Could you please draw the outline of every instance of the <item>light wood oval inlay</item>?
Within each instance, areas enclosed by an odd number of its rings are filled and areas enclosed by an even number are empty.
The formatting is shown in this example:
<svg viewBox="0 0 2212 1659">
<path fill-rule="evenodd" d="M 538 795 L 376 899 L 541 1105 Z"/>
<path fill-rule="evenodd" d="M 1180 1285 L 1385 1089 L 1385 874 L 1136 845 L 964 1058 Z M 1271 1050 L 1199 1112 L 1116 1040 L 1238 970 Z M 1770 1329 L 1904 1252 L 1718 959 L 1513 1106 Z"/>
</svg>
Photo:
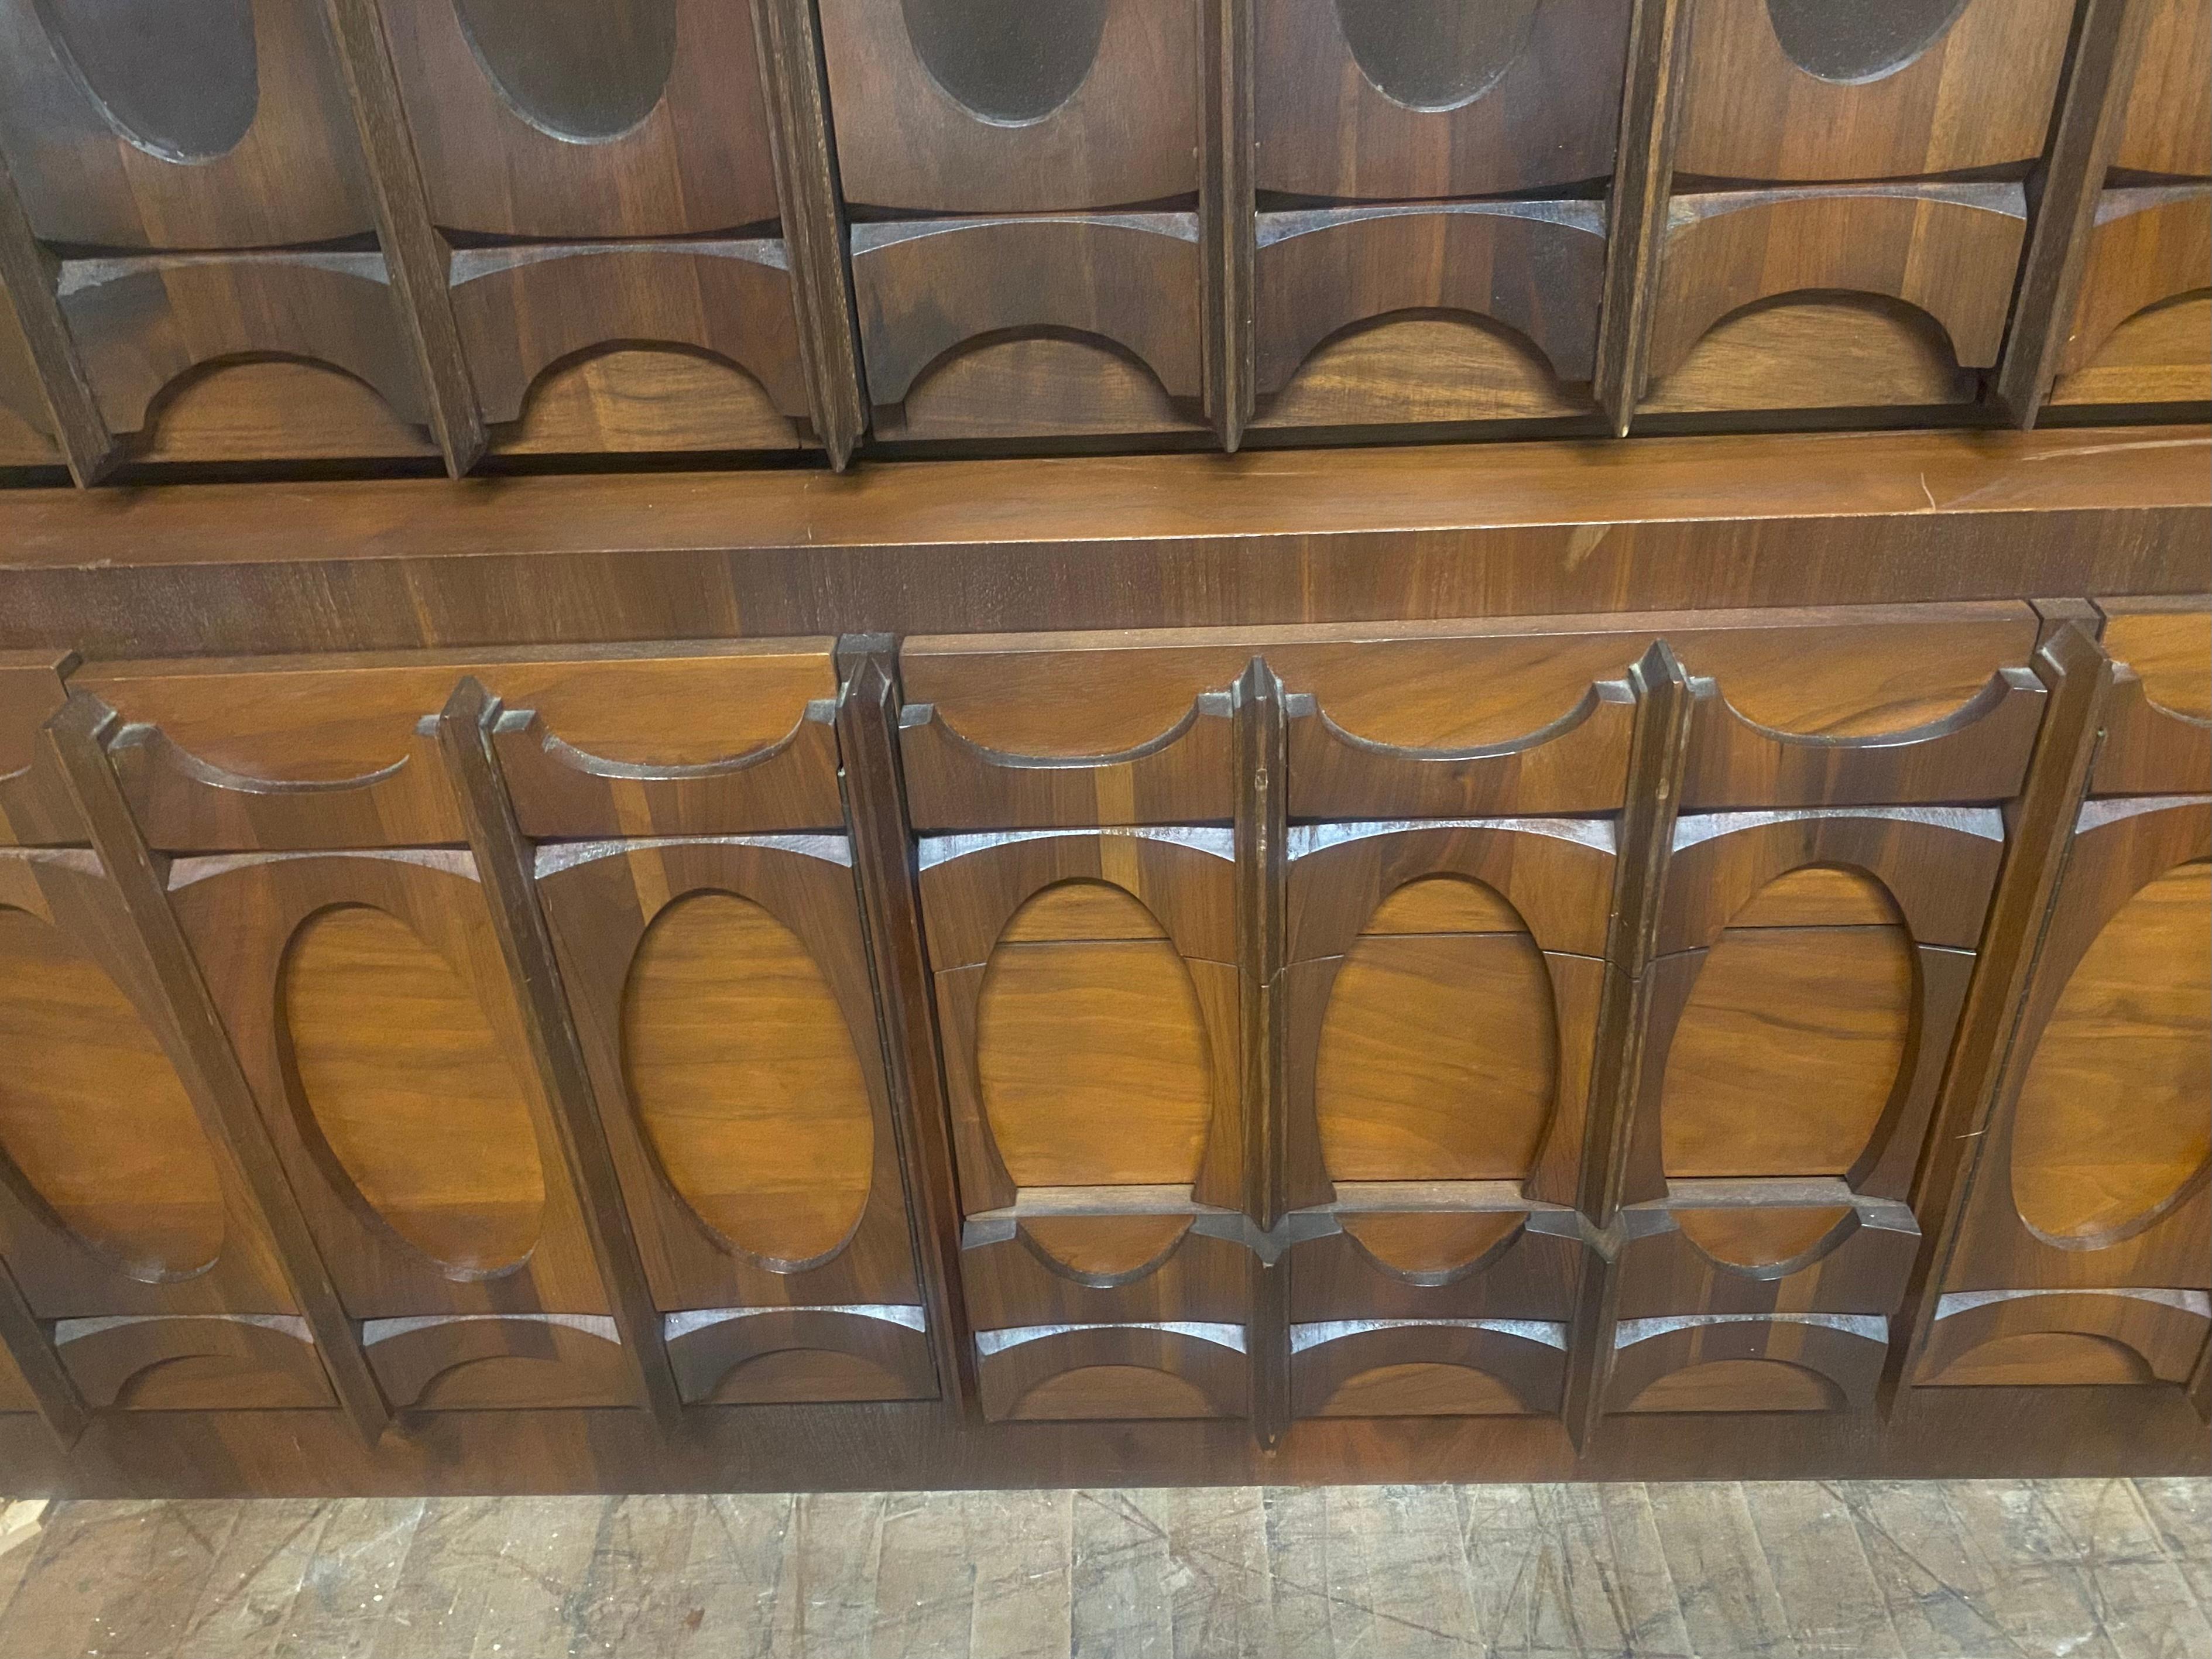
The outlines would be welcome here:
<svg viewBox="0 0 2212 1659">
<path fill-rule="evenodd" d="M 281 975 L 280 1022 L 303 1112 L 368 1206 L 407 1243 L 460 1275 L 489 1274 L 520 1263 L 537 1243 L 546 1194 L 535 1127 L 514 1074 L 470 990 L 444 960 L 398 919 L 357 904 L 325 911 L 308 920 L 291 940 Z"/>
<path fill-rule="evenodd" d="M 754 1255 L 785 1264 L 817 1261 L 838 1249 L 859 1222 L 872 1187 L 874 1128 L 865 1079 L 842 1013 L 814 959 L 795 935 L 757 904 L 726 893 L 701 892 L 662 910 L 641 941 L 631 966 L 622 1011 L 624 1063 L 631 1101 L 668 1180 L 714 1234 Z"/>
<path fill-rule="evenodd" d="M 1323 1021 L 1316 1064 L 1316 1103 L 1324 1158 L 1332 1177 L 1340 1181 L 1520 1179 L 1533 1165 L 1557 1091 L 1558 1042 L 1549 976 L 1542 956 L 1505 901 L 1484 887 L 1454 878 L 1432 878 L 1398 890 L 1377 913 L 1492 928 L 1510 918 L 1514 932 L 1365 933 L 1344 958 Z"/>
<path fill-rule="evenodd" d="M 1915 974 L 1911 939 L 1901 926 L 1843 927 L 1728 927 L 1711 950 L 1676 1029 L 1662 1086 L 1662 1136 L 1665 1172 L 1670 1178 L 1843 1176 L 1856 1163 L 1875 1131 L 1905 1060 L 1914 1006 Z"/>
<path fill-rule="evenodd" d="M 100 1255 L 143 1280 L 188 1277 L 212 1264 L 223 1245 L 222 1206 L 216 1170 L 188 1096 L 156 1039 L 112 981 L 52 926 L 21 910 L 0 908 L 0 1147 L 58 1220 Z"/>
<path fill-rule="evenodd" d="M 997 945 L 987 966 L 977 1014 L 976 1060 L 985 1113 L 1007 1173 L 1018 1187 L 1109 1184 L 1189 1184 L 1197 1174 L 1212 1101 L 1209 1051 L 1198 994 L 1188 969 L 1158 923 L 1135 898 L 1119 888 L 1087 883 L 1079 911 L 1047 892 L 1030 901 L 1083 916 L 1097 928 L 1091 937 L 1038 940 L 1018 913 Z"/>
<path fill-rule="evenodd" d="M 2169 871 L 2144 887 L 2106 925 L 2069 981 L 2038 1043 L 2018 1103 L 2013 1152 L 2013 1192 L 2020 1213 L 2031 1227 L 2051 1237 L 2093 1243 L 2153 1215 L 2204 1164 L 2212 1146 L 2212 866 L 2198 861 Z"/>
</svg>

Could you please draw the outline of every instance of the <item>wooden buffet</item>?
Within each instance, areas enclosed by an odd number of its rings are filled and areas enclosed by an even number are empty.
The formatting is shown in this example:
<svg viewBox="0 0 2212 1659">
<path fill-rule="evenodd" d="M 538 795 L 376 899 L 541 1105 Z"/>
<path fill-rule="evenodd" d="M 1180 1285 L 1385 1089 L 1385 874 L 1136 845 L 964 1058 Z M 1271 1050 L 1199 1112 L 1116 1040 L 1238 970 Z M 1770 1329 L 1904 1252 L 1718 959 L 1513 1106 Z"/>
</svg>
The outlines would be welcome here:
<svg viewBox="0 0 2212 1659">
<path fill-rule="evenodd" d="M 0 0 L 0 1463 L 10 1492 L 262 1494 L 2204 1471 L 2212 1443 L 2212 0 Z"/>
</svg>

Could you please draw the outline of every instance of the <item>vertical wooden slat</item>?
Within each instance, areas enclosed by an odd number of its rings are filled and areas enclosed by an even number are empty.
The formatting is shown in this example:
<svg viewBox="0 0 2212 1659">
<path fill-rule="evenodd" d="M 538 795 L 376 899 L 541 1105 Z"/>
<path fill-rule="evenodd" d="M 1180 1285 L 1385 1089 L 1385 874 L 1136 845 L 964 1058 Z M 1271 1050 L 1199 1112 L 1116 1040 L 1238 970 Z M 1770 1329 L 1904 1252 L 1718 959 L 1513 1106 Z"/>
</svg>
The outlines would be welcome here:
<svg viewBox="0 0 2212 1659">
<path fill-rule="evenodd" d="M 1206 0 L 1201 14 L 1200 247 L 1202 267 L 1203 400 L 1206 416 L 1225 451 L 1239 448 L 1254 410 L 1255 357 L 1254 296 L 1256 226 L 1255 127 L 1253 108 L 1253 0 Z"/>
<path fill-rule="evenodd" d="M 1631 1120 L 1640 1073 L 1649 968 L 1678 812 L 1694 697 L 1690 680 L 1666 641 L 1660 641 L 1631 669 L 1629 678 L 1637 702 L 1624 810 L 1619 829 L 1613 906 L 1608 922 L 1606 983 L 1600 1008 L 1578 1207 L 1596 1234 L 1595 1249 L 1586 1251 L 1570 1351 L 1565 1414 L 1570 1435 L 1582 1447 L 1601 1414 L 1603 1390 L 1609 1370 L 1618 1279 L 1613 1267 L 1620 1243 L 1616 1224 Z"/>
<path fill-rule="evenodd" d="M 5 155 L 0 155 L 0 295 L 10 303 L 38 373 L 63 455 L 77 485 L 86 488 L 97 482 L 118 459 L 121 447 L 102 417 L 76 343 L 59 307 L 53 258 L 40 246 L 19 197 Z"/>
<path fill-rule="evenodd" d="M 371 184 L 379 234 L 388 272 L 421 375 L 428 422 L 451 476 L 462 477 L 479 461 L 488 443 L 485 425 L 453 308 L 447 277 L 449 252 L 432 220 L 376 0 L 325 0 L 327 19 L 346 82 Z"/>
<path fill-rule="evenodd" d="M 1235 836 L 1245 1189 L 1245 1208 L 1255 1227 L 1271 1232 L 1282 1218 L 1285 1188 L 1279 994 L 1285 950 L 1286 859 L 1286 726 L 1281 684 L 1262 658 L 1254 658 L 1235 688 L 1235 744 L 1238 769 Z M 1252 1257 L 1251 1311 L 1246 1335 L 1254 1433 L 1262 1448 L 1274 1447 L 1289 1424 L 1289 1261 L 1256 1254 Z"/>
<path fill-rule="evenodd" d="M 2069 335 L 2083 271 L 2087 242 L 2124 111 L 2148 7 L 2129 0 L 2084 0 L 2051 148 L 2041 173 L 2032 228 L 1993 395 L 2008 420 L 2022 430 L 2034 427 Z"/>
<path fill-rule="evenodd" d="M 2113 672 L 2112 663 L 2081 623 L 2069 620 L 2037 651 L 2033 665 L 2050 693 L 2021 795 L 2007 810 L 2007 848 L 1933 1117 L 1933 1125 L 1911 1201 L 1924 1235 L 1897 1320 L 1882 1387 L 1886 1407 L 1893 1409 L 1928 1336 L 1960 1215 L 1978 1171 L 1971 1155 L 2023 1055 L 2014 1054 L 2014 1042 L 2079 810 L 2086 795 Z"/>
<path fill-rule="evenodd" d="M 835 469 L 843 471 L 867 424 L 867 409 L 846 255 L 846 235 L 832 146 L 823 60 L 811 0 L 751 0 L 757 55 L 769 117 L 781 222 L 815 431 Z"/>
<path fill-rule="evenodd" d="M 1681 79 L 1690 43 L 1693 0 L 1637 0 L 1632 21 L 1615 172 L 1608 202 L 1607 258 L 1594 380 L 1594 395 L 1611 422 L 1616 436 L 1626 436 L 1644 389 L 1651 319 L 1668 221 Z"/>
<path fill-rule="evenodd" d="M 471 848 L 513 987 L 531 1057 L 546 1095 L 623 1346 L 653 1415 L 665 1427 L 677 1425 L 682 1408 L 663 1334 L 601 1121 L 592 1085 L 562 988 L 552 940 L 537 890 L 534 848 L 520 833 L 490 735 L 500 702 L 471 675 L 457 686 L 437 720 L 440 746 L 462 808 Z"/>
<path fill-rule="evenodd" d="M 57 1354 L 45 1325 L 38 1319 L 11 1271 L 0 1262 L 0 1340 L 36 1400 L 40 1415 L 64 1453 L 75 1446 L 90 1422 L 90 1409 Z"/>
<path fill-rule="evenodd" d="M 966 1320 L 958 1272 L 961 1213 L 933 1009 L 932 988 L 897 742 L 901 695 L 891 635 L 847 635 L 838 642 L 837 662 L 842 685 L 837 725 L 847 811 L 892 1104 L 908 1188 L 933 1347 L 942 1386 L 971 1418 L 977 1413 L 972 1352 L 965 1340 Z"/>
<path fill-rule="evenodd" d="M 157 992 L 156 1016 L 166 1026 L 164 1047 L 182 1060 L 179 1070 L 208 1133 L 210 1149 L 252 1198 L 342 1406 L 366 1442 L 377 1441 L 391 1415 L 275 1151 L 201 970 L 167 897 L 167 861 L 152 855 L 130 810 L 104 746 L 117 716 L 96 698 L 79 692 L 49 721 L 45 732 L 70 799 L 114 888 L 128 928 L 114 943 L 136 957 L 143 981 Z"/>
</svg>

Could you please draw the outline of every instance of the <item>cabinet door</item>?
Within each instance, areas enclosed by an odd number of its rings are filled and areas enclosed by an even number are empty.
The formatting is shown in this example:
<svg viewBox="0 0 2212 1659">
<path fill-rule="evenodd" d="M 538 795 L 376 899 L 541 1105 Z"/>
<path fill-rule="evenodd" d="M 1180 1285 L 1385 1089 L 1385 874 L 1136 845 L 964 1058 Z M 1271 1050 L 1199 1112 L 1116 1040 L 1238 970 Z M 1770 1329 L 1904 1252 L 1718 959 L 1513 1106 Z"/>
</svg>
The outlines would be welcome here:
<svg viewBox="0 0 2212 1659">
<path fill-rule="evenodd" d="M 630 1403 L 631 1386 L 562 1148 L 528 1051 L 473 863 L 465 852 L 394 852 L 185 858 L 171 867 L 171 897 L 233 1040 L 283 1166 L 386 1394 L 398 1408 Z"/>
<path fill-rule="evenodd" d="M 1245 1143 L 1231 833 L 1226 830 L 1158 829 L 975 835 L 921 842 L 921 877 L 965 1224 L 962 1256 L 986 1413 L 994 1418 L 1243 1415 L 1249 1259 L 1244 1223 Z"/>
<path fill-rule="evenodd" d="M 2106 189 L 2100 196 L 2087 236 L 2081 284 L 2051 400 L 2057 404 L 2200 403 L 2212 398 L 2212 344 L 2208 344 L 2208 325 L 2212 325 L 2212 183 L 2198 181 Z"/>
<path fill-rule="evenodd" d="M 1990 809 L 1869 808 L 1686 816 L 1679 820 L 1664 884 L 1624 1179 L 1607 1406 L 1614 1411 L 1835 1410 L 1868 1407 L 1921 1237 L 1908 1197 L 2004 845 L 2001 817 Z"/>
<path fill-rule="evenodd" d="M 1513 0 L 1477 8 L 1437 0 L 1408 5 L 1385 0 L 1279 0 L 1256 9 L 1255 89 L 1258 186 L 1261 191 L 1365 201 L 1499 195 L 1605 179 L 1613 168 L 1631 10 L 1626 0 Z"/>
<path fill-rule="evenodd" d="M 0 1044 L 9 1057 L 0 1094 L 0 1254 L 35 1315 L 48 1322 L 61 1360 L 92 1406 L 138 1410 L 334 1407 L 334 1396 L 255 1205 L 221 1143 L 211 1139 L 178 1066 L 175 1030 L 133 957 L 117 947 L 131 927 L 97 858 L 87 849 L 0 851 Z"/>
<path fill-rule="evenodd" d="M 2212 3 L 2205 0 L 2149 0 L 2142 7 L 2143 37 L 2111 165 L 2128 173 L 2202 179 L 2212 178 Z"/>
<path fill-rule="evenodd" d="M 1291 1253 L 1291 1403 L 1299 1415 L 1384 1416 L 1556 1413 L 1584 1254 L 1575 1205 L 1613 872 L 1613 827 L 1600 821 L 1526 820 L 1302 826 L 1291 832 L 1288 962 L 1281 991 Z"/>
<path fill-rule="evenodd" d="M 230 250 L 337 240 L 373 232 L 374 222 L 345 89 L 317 0 L 5 0 L 0 6 L 0 138 L 35 234 L 51 243 L 110 250 Z"/>
<path fill-rule="evenodd" d="M 836 829 L 843 823 L 831 720 L 836 683 L 827 640 L 638 647 L 633 653 L 437 653 L 101 664 L 71 680 L 111 705 L 124 720 L 112 751 L 127 796 L 152 846 L 180 852 L 459 844 L 466 836 L 436 744 L 434 719 L 463 678 L 477 677 L 504 705 L 494 738 L 524 835 L 535 838 Z"/>
<path fill-rule="evenodd" d="M 840 836 L 568 842 L 540 849 L 538 877 L 619 1177 L 684 1399 L 706 1403 L 929 1398 L 936 1395 L 848 842 Z"/>
<path fill-rule="evenodd" d="M 2212 1279 L 2212 1200 L 2207 1200 L 2208 1156 L 2212 1156 L 2212 1059 L 2203 1041 L 2212 1009 L 2212 803 L 2199 796 L 2092 800 L 2081 807 L 1996 1108 L 1981 1139 L 1936 1316 L 1914 1380 L 1923 1384 L 2118 1384 L 2185 1382 L 2205 1338 Z"/>
<path fill-rule="evenodd" d="M 1880 179 L 2022 165 L 2043 154 L 2075 9 L 2072 0 L 1873 0 L 1842 6 L 1827 0 L 1698 0 L 1691 25 L 1676 167 L 1680 173 L 1737 180 Z"/>
<path fill-rule="evenodd" d="M 823 0 L 820 19 L 843 192 L 856 206 L 945 213 L 1016 213 L 1121 207 L 1193 194 L 1198 187 L 1199 6 L 1194 0 L 1066 0 L 1048 6 L 972 0 Z"/>
<path fill-rule="evenodd" d="M 434 222 L 450 231 L 537 239 L 631 238 L 725 234 L 775 221 L 779 211 L 750 3 L 705 0 L 379 0 Z"/>
</svg>

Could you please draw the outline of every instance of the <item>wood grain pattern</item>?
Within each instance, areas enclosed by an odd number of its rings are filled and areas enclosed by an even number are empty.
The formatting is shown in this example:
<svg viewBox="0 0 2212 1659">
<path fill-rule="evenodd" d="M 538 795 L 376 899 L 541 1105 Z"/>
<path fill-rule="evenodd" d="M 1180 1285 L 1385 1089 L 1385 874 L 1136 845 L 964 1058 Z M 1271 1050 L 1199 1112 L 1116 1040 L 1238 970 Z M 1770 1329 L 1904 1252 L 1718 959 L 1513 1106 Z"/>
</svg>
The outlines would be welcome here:
<svg viewBox="0 0 2212 1659">
<path fill-rule="evenodd" d="M 2109 651 L 2115 662 L 2114 682 L 2091 785 L 2094 795 L 2117 795 L 2202 791 L 2212 775 L 2212 696 L 2203 689 L 2198 664 L 2212 622 L 2203 600 L 2179 597 L 2169 600 L 2106 600 L 2101 608 L 2112 638 Z"/>
<path fill-rule="evenodd" d="M 1924 1386 L 2129 1386 L 2185 1382 L 2195 1362 L 2208 1321 L 2201 1291 L 2193 1299 L 2174 1292 L 2077 1292 L 2059 1291 L 1945 1297 L 1931 1331 L 1920 1382 Z"/>
<path fill-rule="evenodd" d="M 1601 179 L 1612 170 L 1629 27 L 1628 0 L 1576 6 L 1540 3 L 1499 8 L 1497 20 L 1467 21 L 1449 12 L 1389 20 L 1372 9 L 1340 9 L 1320 0 L 1261 7 L 1256 45 L 1257 179 L 1261 190 L 1353 200 L 1430 199 L 1497 195 Z M 1347 39 L 1346 17 L 1361 18 L 1361 39 Z M 1420 82 L 1392 83 L 1385 64 Z M 1372 69 L 1361 60 L 1363 46 L 1376 58 Z"/>
<path fill-rule="evenodd" d="M 70 809 L 65 786 L 57 773 L 51 751 L 40 738 L 40 727 L 64 706 L 67 695 L 64 676 L 76 665 L 73 654 L 46 652 L 0 653 L 0 845 L 31 845 L 82 841 L 85 833 Z"/>
<path fill-rule="evenodd" d="M 641 119 L 610 135 L 578 125 L 583 88 L 571 88 L 571 107 L 523 106 L 496 74 L 518 67 L 486 58 L 454 0 L 380 0 L 434 218 L 441 228 L 532 239 L 640 238 L 723 233 L 775 219 L 778 210 L 749 8 L 674 0 L 667 73 Z M 606 56 L 583 63 L 609 83 L 643 58 L 647 31 L 634 38 L 616 28 L 592 40 L 574 18 L 546 15 L 533 27 L 556 38 L 538 42 L 543 56 L 565 62 L 595 46 Z"/>
<path fill-rule="evenodd" d="M 2142 44 L 2122 116 L 2118 140 L 2112 155 L 2112 166 L 2136 173 L 2199 177 L 2212 176 L 2212 91 L 2208 91 L 2208 70 L 2212 70 L 2212 8 L 2201 0 L 2154 0 L 2148 8 Z"/>
<path fill-rule="evenodd" d="M 1331 428 L 1587 417 L 1595 405 L 1579 387 L 1561 384 L 1540 357 L 1530 353 L 1512 331 L 1462 313 L 1440 316 L 1401 313 L 1338 335 L 1318 347 L 1297 368 L 1281 391 L 1259 402 L 1255 428 Z"/>
<path fill-rule="evenodd" d="M 2087 235 L 2079 298 L 2057 361 L 2058 374 L 2075 374 L 2099 359 L 2114 332 L 2125 322 L 2159 303 L 2212 287 L 2212 184 L 2108 190 L 2100 198 Z"/>
<path fill-rule="evenodd" d="M 2198 350 L 2199 343 L 2212 328 L 2212 295 L 2190 295 L 2149 308 L 2119 325 L 2089 364 L 2055 381 L 2049 399 L 2051 407 L 2123 404 L 2133 402 L 2203 403 L 2212 400 L 2212 366 Z"/>
<path fill-rule="evenodd" d="M 945 220 L 855 227 L 852 234 L 853 283 L 871 395 L 878 405 L 900 404 L 939 360 L 966 341 L 995 334 L 1060 330 L 1110 343 L 1137 358 L 1171 397 L 1196 398 L 1201 391 L 1197 224 L 1189 214 L 1134 213 L 1110 216 Z M 1050 430 L 1051 388 L 1036 390 L 1039 416 Z"/>
<path fill-rule="evenodd" d="M 1280 391 L 1316 348 L 1350 326 L 1403 312 L 1461 312 L 1499 322 L 1528 340 L 1562 381 L 1590 379 L 1604 259 L 1601 218 L 1593 204 L 1565 202 L 1405 208 L 1364 208 L 1263 214 L 1259 220 L 1256 289 L 1257 386 L 1263 394 Z"/>
<path fill-rule="evenodd" d="M 1926 313 L 1943 326 L 1961 367 L 1993 366 L 2002 343 L 2010 287 L 2026 235 L 2024 197 L 2017 185 L 1883 185 L 1734 192 L 1676 197 L 1671 205 L 1650 357 L 1650 375 L 1657 383 L 1685 362 L 1696 341 L 1724 316 L 1757 301 L 1803 290 L 1838 289 L 1890 295 Z"/>
<path fill-rule="evenodd" d="M 62 459 L 52 433 L 53 422 L 40 383 L 38 367 L 10 300 L 0 292 L 0 465 L 12 466 L 51 465 Z"/>
<path fill-rule="evenodd" d="M 1042 211 L 1136 205 L 1197 191 L 1199 9 L 1186 0 L 1152 0 L 1090 9 L 1103 20 L 1086 52 L 1083 39 L 1023 40 L 1004 69 L 974 68 L 974 84 L 1004 88 L 1020 112 L 1010 121 L 963 102 L 939 77 L 948 65 L 964 66 L 986 54 L 990 21 L 951 9 L 902 9 L 885 0 L 832 0 L 819 11 L 842 185 L 848 201 L 870 207 L 963 213 Z M 910 29 L 919 15 L 930 39 L 924 45 Z M 1079 37 L 1082 25 L 1069 21 L 1066 33 Z"/>
<path fill-rule="evenodd" d="M 1766 0 L 1698 0 L 1691 40 L 1676 166 L 1683 173 L 1709 178 L 1759 181 L 1894 179 L 2024 163 L 2040 155 L 2065 59 L 2074 7 L 2068 0 L 1968 0 L 1939 24 L 1932 40 L 1898 65 L 1885 61 L 1871 75 L 1856 67 L 1827 76 L 1796 59 Z M 1818 20 L 1819 7 L 1797 9 L 1815 19 L 1795 29 L 1817 40 L 1825 29 L 1841 39 L 1856 19 Z"/>
<path fill-rule="evenodd" d="M 1615 186 L 1608 194 L 1608 255 L 1593 390 L 1615 437 L 1626 437 L 1648 387 L 1650 345 L 1666 238 L 1689 42 L 1690 0 L 1634 0 L 1631 15 Z"/>
<path fill-rule="evenodd" d="M 173 55 L 165 62 L 156 50 L 134 58 L 122 42 L 105 95 L 125 97 L 131 110 L 163 95 L 144 78 L 168 72 L 185 78 L 209 104 L 233 85 L 243 92 L 246 121 L 237 138 L 215 153 L 183 155 L 167 133 L 137 134 L 85 77 L 74 52 L 51 27 L 52 12 L 27 2 L 0 8 L 0 146 L 9 153 L 32 222 L 41 237 L 58 243 L 120 249 L 237 249 L 332 240 L 370 230 L 374 223 L 343 82 L 317 7 L 283 0 L 245 0 L 251 56 L 242 65 L 225 58 L 227 41 L 211 17 L 167 42 Z M 176 61 L 178 49 L 199 55 Z"/>
<path fill-rule="evenodd" d="M 172 1317 L 131 1316 L 63 1320 L 56 1327 L 57 1352 L 88 1403 L 99 1408 L 143 1411 L 278 1410 L 329 1409 L 336 1403 L 302 1322 L 295 1317 L 200 1315 Z"/>
<path fill-rule="evenodd" d="M 916 1296 L 897 1142 L 889 1119 L 847 849 L 823 837 L 584 843 L 540 852 L 537 875 L 632 1220 L 658 1304 L 669 1310 L 911 1303 Z"/>
<path fill-rule="evenodd" d="M 758 240 L 553 245 L 464 250 L 452 262 L 453 302 L 489 420 L 496 424 L 519 420 L 532 386 L 548 368 L 583 354 L 644 343 L 695 349 L 732 366 L 759 383 L 777 414 L 805 418 L 809 410 L 783 243 Z"/>
</svg>

